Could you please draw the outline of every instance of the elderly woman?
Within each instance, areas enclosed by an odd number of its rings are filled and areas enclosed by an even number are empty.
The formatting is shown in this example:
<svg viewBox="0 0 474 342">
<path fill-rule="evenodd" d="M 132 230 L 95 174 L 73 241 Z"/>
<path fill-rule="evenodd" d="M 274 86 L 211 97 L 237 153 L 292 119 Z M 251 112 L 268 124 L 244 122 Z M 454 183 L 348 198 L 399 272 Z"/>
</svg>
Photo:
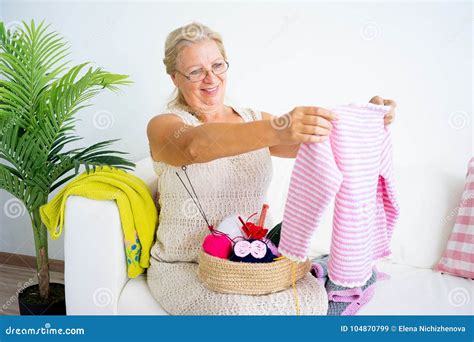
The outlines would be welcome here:
<svg viewBox="0 0 474 342">
<path fill-rule="evenodd" d="M 221 36 L 204 25 L 193 23 L 170 32 L 166 40 L 164 63 L 177 91 L 166 112 L 151 119 L 147 129 L 150 151 L 158 178 L 160 213 L 156 241 L 151 252 L 151 264 L 147 274 L 148 283 L 153 295 L 165 310 L 171 314 L 210 315 L 236 315 L 295 314 L 293 291 L 291 288 L 280 292 L 261 296 L 222 294 L 208 290 L 196 277 L 197 258 L 203 239 L 209 232 L 204 221 L 175 172 L 183 174 L 181 166 L 185 165 L 189 177 L 210 224 L 215 226 L 230 214 L 238 214 L 245 217 L 260 210 L 272 176 L 271 156 L 295 158 L 301 143 L 319 143 L 328 139 L 332 126 L 331 122 L 338 119 L 334 114 L 324 108 L 309 106 L 296 107 L 290 112 L 279 118 L 268 113 L 248 108 L 229 106 L 223 103 L 227 80 L 226 72 L 229 66 Z M 327 296 L 324 287 L 309 273 L 296 284 L 301 314 L 324 315 L 327 309 Z M 375 97 L 370 102 L 395 106 L 393 101 Z M 393 110 L 385 119 L 386 124 L 392 122 Z"/>
</svg>

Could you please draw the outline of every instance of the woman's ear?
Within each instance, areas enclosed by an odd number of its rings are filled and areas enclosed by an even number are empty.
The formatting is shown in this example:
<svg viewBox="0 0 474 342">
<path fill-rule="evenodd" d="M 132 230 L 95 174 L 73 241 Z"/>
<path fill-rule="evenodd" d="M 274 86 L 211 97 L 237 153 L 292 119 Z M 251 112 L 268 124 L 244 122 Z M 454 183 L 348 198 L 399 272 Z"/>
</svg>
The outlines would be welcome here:
<svg viewBox="0 0 474 342">
<path fill-rule="evenodd" d="M 176 76 L 176 73 L 174 73 L 170 75 L 171 78 L 175 86 L 178 87 Z"/>
</svg>

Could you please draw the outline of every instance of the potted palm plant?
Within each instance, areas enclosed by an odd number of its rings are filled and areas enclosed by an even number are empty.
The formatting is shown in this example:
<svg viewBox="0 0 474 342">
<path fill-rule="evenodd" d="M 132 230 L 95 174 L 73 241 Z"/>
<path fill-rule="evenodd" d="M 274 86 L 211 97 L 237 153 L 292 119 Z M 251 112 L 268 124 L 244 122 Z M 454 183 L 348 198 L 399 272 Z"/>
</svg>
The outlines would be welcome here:
<svg viewBox="0 0 474 342">
<path fill-rule="evenodd" d="M 36 255 L 36 265 L 38 284 L 24 290 L 19 296 L 20 314 L 53 314 L 64 313 L 65 309 L 54 309 L 54 304 L 64 300 L 64 288 L 60 289 L 61 293 L 57 294 L 49 279 L 48 248 L 48 240 L 47 229 L 41 221 L 39 209 L 42 205 L 46 204 L 50 193 L 76 176 L 82 164 L 88 172 L 99 166 L 106 165 L 132 171 L 134 164 L 120 156 L 126 153 L 107 149 L 115 140 L 102 141 L 87 147 L 66 149 L 69 144 L 83 139 L 74 134 L 76 121 L 75 116 L 79 110 L 90 105 L 89 101 L 100 92 L 105 89 L 117 92 L 119 86 L 131 83 L 126 75 L 113 74 L 96 67 L 92 67 L 89 62 L 69 67 L 70 61 L 64 61 L 70 51 L 63 37 L 42 22 L 38 25 L 32 20 L 29 24 L 25 22 L 14 30 L 9 30 L 0 21 L 0 189 L 4 189 L 23 203 L 31 219 Z"/>
</svg>

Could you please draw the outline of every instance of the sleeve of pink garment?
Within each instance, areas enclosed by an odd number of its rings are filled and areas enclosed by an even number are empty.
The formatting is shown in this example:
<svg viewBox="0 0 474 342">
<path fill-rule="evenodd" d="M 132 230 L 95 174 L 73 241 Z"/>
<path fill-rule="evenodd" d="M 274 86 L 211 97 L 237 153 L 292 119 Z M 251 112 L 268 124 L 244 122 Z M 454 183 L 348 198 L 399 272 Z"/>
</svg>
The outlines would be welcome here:
<svg viewBox="0 0 474 342">
<path fill-rule="evenodd" d="M 329 139 L 323 143 L 301 144 L 292 173 L 283 219 L 279 251 L 290 259 L 300 261 L 306 260 L 311 239 L 320 223 L 324 211 L 334 199 L 333 227 L 328 266 L 329 277 L 335 284 L 351 287 L 364 285 L 371 275 L 373 265 L 378 259 L 390 254 L 390 240 L 399 212 L 393 180 L 392 151 L 390 133 L 384 126 L 383 118 L 391 107 L 369 104 L 352 104 L 331 108 L 339 115 L 339 120 L 333 123 L 333 129 Z"/>
</svg>

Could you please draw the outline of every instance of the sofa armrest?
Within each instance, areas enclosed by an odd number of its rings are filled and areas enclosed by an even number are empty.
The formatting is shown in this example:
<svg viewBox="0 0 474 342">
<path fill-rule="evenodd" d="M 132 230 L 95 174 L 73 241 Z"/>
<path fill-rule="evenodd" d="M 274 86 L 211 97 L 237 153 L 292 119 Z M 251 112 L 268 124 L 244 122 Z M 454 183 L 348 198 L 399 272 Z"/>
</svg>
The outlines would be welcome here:
<svg viewBox="0 0 474 342">
<path fill-rule="evenodd" d="M 77 196 L 70 196 L 66 203 L 64 229 L 65 267 L 64 274 L 67 315 L 92 315 L 97 314 L 112 315 L 117 313 L 117 306 L 120 294 L 128 279 L 126 270 L 124 244 L 119 212 L 115 201 L 99 201 Z"/>
<path fill-rule="evenodd" d="M 112 315 L 117 314 L 117 307 L 122 290 L 128 281 L 122 228 L 118 208 L 115 201 L 99 201 L 77 196 L 70 196 L 66 202 L 64 228 L 64 247 L 65 271 L 64 275 L 67 311 L 67 315 Z M 153 171 L 151 160 L 148 158 L 138 161 L 134 174 L 141 178 L 150 188 L 153 194 L 156 195 L 156 176 Z"/>
<path fill-rule="evenodd" d="M 136 176 L 140 178 L 147 184 L 151 191 L 154 198 L 156 198 L 157 194 L 157 177 L 154 171 L 153 166 L 152 159 L 149 157 L 141 160 L 136 163 L 135 171 L 133 172 Z"/>
</svg>

